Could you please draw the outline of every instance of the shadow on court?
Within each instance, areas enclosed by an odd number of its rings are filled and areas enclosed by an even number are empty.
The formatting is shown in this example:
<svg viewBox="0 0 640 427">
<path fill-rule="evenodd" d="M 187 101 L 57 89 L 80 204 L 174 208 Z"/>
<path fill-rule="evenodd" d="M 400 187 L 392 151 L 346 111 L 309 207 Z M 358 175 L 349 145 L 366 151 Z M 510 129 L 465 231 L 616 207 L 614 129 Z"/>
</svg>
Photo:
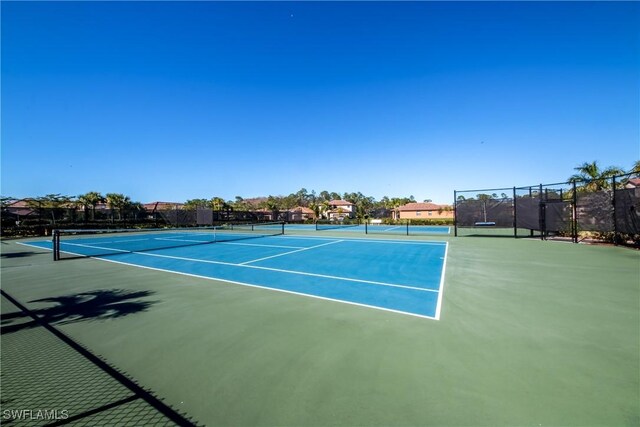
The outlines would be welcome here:
<svg viewBox="0 0 640 427">
<path fill-rule="evenodd" d="M 52 303 L 52 306 L 39 309 L 33 309 L 32 312 L 43 321 L 52 324 L 65 324 L 84 321 L 91 321 L 121 318 L 129 315 L 146 311 L 158 301 L 144 301 L 140 299 L 152 296 L 153 291 L 134 291 L 119 289 L 100 290 L 56 297 L 46 298 L 30 301 L 30 303 Z M 16 311 L 9 313 L 4 313 L 0 316 L 2 327 L 2 335 L 38 326 L 38 324 L 22 311 Z"/>
<path fill-rule="evenodd" d="M 1 289 L 2 313 L 11 313 L 3 317 L 3 323 L 12 321 L 11 327 L 3 326 L 1 354 L 3 364 L 2 377 L 2 423 L 8 425 L 41 425 L 54 426 L 71 424 L 88 426 L 103 425 L 195 426 L 195 422 L 162 402 L 153 392 L 141 386 L 125 372 L 119 370 L 56 328 L 49 322 L 66 323 L 87 320 L 115 318 L 146 310 L 154 303 L 133 300 L 149 296 L 151 292 L 134 292 L 126 290 L 114 290 L 83 293 L 56 298 L 49 298 L 31 302 L 54 302 L 56 306 L 45 309 L 29 310 Z"/>
<path fill-rule="evenodd" d="M 23 258 L 42 254 L 40 253 L 33 252 L 29 251 L 31 252 L 20 252 L 2 253 L 0 256 L 1 258 L 6 259 L 19 258 Z"/>
</svg>

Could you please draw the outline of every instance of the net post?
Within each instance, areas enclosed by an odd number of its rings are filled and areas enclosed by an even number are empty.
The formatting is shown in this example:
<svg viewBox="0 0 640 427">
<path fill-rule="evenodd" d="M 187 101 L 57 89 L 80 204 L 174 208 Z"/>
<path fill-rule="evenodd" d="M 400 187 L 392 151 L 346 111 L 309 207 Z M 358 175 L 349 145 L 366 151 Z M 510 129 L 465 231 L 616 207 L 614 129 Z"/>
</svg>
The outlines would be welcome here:
<svg viewBox="0 0 640 427">
<path fill-rule="evenodd" d="M 541 234 L 541 240 L 545 240 L 546 226 L 546 207 L 543 201 L 543 191 L 542 184 L 539 184 L 539 219 Z"/>
<path fill-rule="evenodd" d="M 408 219 L 407 218 L 406 229 L 406 235 L 409 236 L 409 224 L 410 220 Z"/>
<path fill-rule="evenodd" d="M 285 233 L 285 222 L 282 222 L 281 227 L 282 227 L 281 230 L 281 234 L 284 235 Z"/>
<path fill-rule="evenodd" d="M 52 235 L 52 243 L 53 257 L 53 261 L 59 261 L 60 259 L 60 234 L 58 229 L 54 229 Z"/>
<path fill-rule="evenodd" d="M 618 230 L 616 218 L 616 177 L 612 175 L 612 201 L 613 231 L 613 235 L 614 245 L 617 246 L 618 244 Z"/>
<path fill-rule="evenodd" d="M 514 185 L 513 190 L 513 222 L 514 234 L 514 238 L 517 238 L 517 215 L 516 192 L 516 188 Z"/>
<path fill-rule="evenodd" d="M 368 234 L 368 221 L 365 221 L 365 234 Z"/>
<path fill-rule="evenodd" d="M 453 204 L 454 212 L 454 237 L 457 237 L 458 235 L 457 224 L 457 192 L 458 191 L 454 190 L 454 206 Z"/>
</svg>

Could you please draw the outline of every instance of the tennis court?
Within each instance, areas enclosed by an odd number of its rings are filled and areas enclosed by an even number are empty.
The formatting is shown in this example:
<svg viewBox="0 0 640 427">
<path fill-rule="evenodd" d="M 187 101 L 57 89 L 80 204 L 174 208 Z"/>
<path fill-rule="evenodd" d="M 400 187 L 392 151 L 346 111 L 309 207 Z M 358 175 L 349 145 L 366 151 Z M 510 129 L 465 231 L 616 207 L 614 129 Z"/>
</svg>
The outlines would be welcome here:
<svg viewBox="0 0 640 427">
<path fill-rule="evenodd" d="M 322 223 L 318 222 L 315 226 L 302 224 L 287 224 L 287 229 L 302 231 L 312 229 L 320 232 L 333 230 L 338 231 L 367 234 L 400 235 L 424 236 L 435 235 L 444 236 L 451 234 L 451 227 L 447 226 L 421 225 L 413 225 L 409 223 L 399 224 L 384 224 L 380 223 L 362 224 L 351 223 L 343 224 L 339 222 L 326 222 Z"/>
<path fill-rule="evenodd" d="M 78 231 L 60 240 L 60 253 L 83 257 L 94 257 L 105 261 L 245 285 L 387 310 L 434 319 L 439 318 L 447 248 L 447 242 L 428 242 L 283 235 L 277 225 L 265 225 L 258 228 L 169 230 L 161 230 L 100 234 Z M 50 239 L 27 243 L 38 248 L 53 249 Z"/>
<path fill-rule="evenodd" d="M 214 243 L 178 242 L 173 240 L 198 240 L 195 234 L 153 234 L 159 247 L 148 251 L 129 234 L 61 236 L 61 245 L 63 261 L 53 262 L 50 239 L 38 238 L 2 242 L 2 367 L 3 409 L 55 409 L 67 412 L 78 425 L 156 425 L 337 426 L 512 426 L 563 425 L 634 426 L 640 424 L 640 252 L 623 248 L 556 243 L 537 240 L 439 236 L 357 236 L 339 231 L 287 231 L 283 234 Z M 414 302 L 402 307 L 391 305 L 391 300 Z M 220 239 L 239 231 L 223 230 Z"/>
</svg>

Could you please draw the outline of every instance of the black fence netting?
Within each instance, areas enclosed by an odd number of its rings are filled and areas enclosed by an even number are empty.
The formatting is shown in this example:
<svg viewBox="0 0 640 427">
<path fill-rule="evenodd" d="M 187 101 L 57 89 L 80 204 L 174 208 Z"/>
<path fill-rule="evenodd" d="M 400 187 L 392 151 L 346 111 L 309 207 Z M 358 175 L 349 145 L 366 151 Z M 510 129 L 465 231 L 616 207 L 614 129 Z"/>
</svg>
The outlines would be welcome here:
<svg viewBox="0 0 640 427">
<path fill-rule="evenodd" d="M 504 191 L 512 191 L 509 189 L 495 189 L 497 190 L 471 191 L 457 192 L 456 199 L 456 220 L 459 226 L 476 227 L 513 227 L 513 199 Z"/>
<path fill-rule="evenodd" d="M 465 234 L 474 234 L 481 229 L 485 229 L 484 235 L 491 234 L 504 236 L 510 234 L 514 237 L 537 236 L 544 238 L 555 236 L 570 238 L 575 242 L 588 238 L 608 239 L 617 242 L 640 242 L 640 179 L 634 173 L 601 179 L 521 187 L 480 190 L 455 191 L 455 236 L 462 229 Z M 502 232 L 487 232 L 486 229 L 502 229 Z M 474 229 L 474 233 L 468 233 L 467 229 Z"/>
<path fill-rule="evenodd" d="M 613 191 L 610 189 L 602 189 L 604 190 L 590 192 L 584 191 L 577 191 L 577 198 L 576 209 L 578 230 L 583 231 L 614 232 L 614 216 Z"/>
<path fill-rule="evenodd" d="M 538 231 L 541 229 L 540 216 L 540 191 L 530 188 L 516 189 L 515 196 L 515 207 L 516 227 L 533 231 Z"/>
<path fill-rule="evenodd" d="M 615 190 L 615 213 L 617 232 L 624 233 L 630 235 L 640 235 L 640 187 L 634 188 L 624 188 Z"/>
</svg>

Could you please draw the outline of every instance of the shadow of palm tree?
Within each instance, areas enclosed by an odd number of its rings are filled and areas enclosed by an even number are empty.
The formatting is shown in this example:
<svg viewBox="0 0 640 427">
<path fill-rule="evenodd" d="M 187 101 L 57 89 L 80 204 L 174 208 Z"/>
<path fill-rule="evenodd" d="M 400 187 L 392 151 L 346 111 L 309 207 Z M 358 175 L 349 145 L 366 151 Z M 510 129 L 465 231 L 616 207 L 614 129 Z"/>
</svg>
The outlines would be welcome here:
<svg viewBox="0 0 640 427">
<path fill-rule="evenodd" d="M 142 301 L 138 299 L 149 297 L 154 292 L 148 291 L 132 291 L 120 289 L 99 290 L 57 297 L 46 298 L 29 301 L 33 303 L 53 303 L 54 305 L 44 308 L 30 310 L 40 319 L 51 324 L 66 324 L 83 321 L 90 321 L 120 318 L 136 313 L 147 311 L 156 301 Z M 2 327 L 2 334 L 10 333 L 37 326 L 35 321 L 21 322 L 30 316 L 20 311 L 12 312 L 0 316 Z"/>
</svg>

